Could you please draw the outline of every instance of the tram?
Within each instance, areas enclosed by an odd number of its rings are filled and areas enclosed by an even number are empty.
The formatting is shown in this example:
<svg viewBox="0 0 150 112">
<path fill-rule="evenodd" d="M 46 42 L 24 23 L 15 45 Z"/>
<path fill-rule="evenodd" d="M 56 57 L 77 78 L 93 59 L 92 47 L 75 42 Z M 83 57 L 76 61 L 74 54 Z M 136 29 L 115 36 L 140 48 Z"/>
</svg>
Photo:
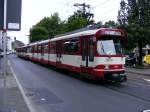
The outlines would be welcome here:
<svg viewBox="0 0 150 112">
<path fill-rule="evenodd" d="M 95 80 L 99 79 L 106 80 L 110 80 L 118 82 L 123 82 L 127 80 L 125 73 L 124 75 L 125 69 L 125 55 L 123 55 L 123 43 L 125 36 L 124 32 L 120 29 L 104 28 L 98 28 L 100 29 L 96 29 L 81 31 L 69 34 L 61 35 L 55 37 L 51 39 L 48 39 L 43 41 L 32 43 L 28 45 L 21 47 L 17 48 L 16 51 L 18 56 L 29 60 L 43 64 L 55 66 L 56 68 L 65 69 L 76 73 L 81 75 Z"/>
</svg>

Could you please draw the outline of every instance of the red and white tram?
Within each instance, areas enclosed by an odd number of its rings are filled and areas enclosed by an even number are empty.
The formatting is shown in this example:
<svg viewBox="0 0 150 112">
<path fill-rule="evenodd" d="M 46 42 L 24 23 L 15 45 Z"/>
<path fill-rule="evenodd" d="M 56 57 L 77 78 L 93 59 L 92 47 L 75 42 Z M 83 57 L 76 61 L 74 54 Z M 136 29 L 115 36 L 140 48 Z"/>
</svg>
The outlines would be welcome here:
<svg viewBox="0 0 150 112">
<path fill-rule="evenodd" d="M 30 60 L 44 64 L 52 65 L 58 68 L 66 69 L 71 71 L 76 72 L 94 79 L 112 80 L 120 82 L 126 81 L 126 75 L 124 74 L 125 70 L 124 66 L 125 62 L 125 57 L 122 53 L 122 43 L 125 37 L 124 33 L 122 30 L 118 29 L 104 28 L 99 28 L 101 29 L 88 30 L 75 33 L 62 36 L 55 37 L 55 38 L 29 44 L 29 45 L 21 47 L 16 49 L 18 56 L 23 57 Z"/>
</svg>

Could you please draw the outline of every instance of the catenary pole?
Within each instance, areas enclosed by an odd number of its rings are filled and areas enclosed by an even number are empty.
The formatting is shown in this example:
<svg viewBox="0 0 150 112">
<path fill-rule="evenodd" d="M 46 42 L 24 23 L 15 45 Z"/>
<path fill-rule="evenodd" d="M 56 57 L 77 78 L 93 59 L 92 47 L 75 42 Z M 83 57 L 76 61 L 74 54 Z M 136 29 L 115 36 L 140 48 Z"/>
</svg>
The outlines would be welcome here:
<svg viewBox="0 0 150 112">
<path fill-rule="evenodd" d="M 4 59 L 4 70 L 3 68 L 4 76 L 4 87 L 6 87 L 6 79 L 7 69 L 7 65 L 6 62 L 7 64 L 6 50 L 6 45 L 7 47 L 6 43 L 7 44 L 6 40 L 7 36 L 7 25 L 6 27 L 7 19 L 7 0 L 4 0 L 4 17 L 3 30 L 3 45 Z"/>
<path fill-rule="evenodd" d="M 4 52 L 3 57 L 4 57 L 3 62 L 3 71 L 4 83 L 3 81 L 4 86 L 4 90 L 3 94 L 4 92 L 3 100 L 4 108 L 7 108 L 5 107 L 6 105 L 6 101 L 7 103 L 6 99 L 7 95 L 5 94 L 7 94 L 6 89 L 6 82 L 7 70 L 6 66 L 7 66 L 6 62 L 7 64 L 6 53 L 6 45 L 7 31 L 7 25 L 6 27 L 7 19 L 6 21 L 7 17 L 7 0 L 4 0 L 4 11 L 3 26 L 3 30 L 2 34 L 3 38 L 3 54 Z"/>
</svg>

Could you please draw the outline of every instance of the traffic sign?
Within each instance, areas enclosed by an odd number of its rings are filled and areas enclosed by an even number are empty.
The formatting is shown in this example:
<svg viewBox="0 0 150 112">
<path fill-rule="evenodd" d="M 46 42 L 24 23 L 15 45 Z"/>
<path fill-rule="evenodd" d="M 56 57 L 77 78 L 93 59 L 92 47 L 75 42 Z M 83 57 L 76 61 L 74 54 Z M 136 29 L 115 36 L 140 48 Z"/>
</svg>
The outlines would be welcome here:
<svg viewBox="0 0 150 112">
<path fill-rule="evenodd" d="M 21 28 L 21 14 L 22 4 L 22 0 L 7 0 L 7 7 L 6 11 L 7 9 L 6 16 L 7 14 L 6 19 L 6 30 L 13 31 L 19 31 Z M 4 0 L 0 0 L 0 30 L 3 29 L 4 25 L 3 27 L 4 23 Z"/>
<path fill-rule="evenodd" d="M 7 23 L 6 21 L 7 25 L 7 30 L 18 31 L 21 29 L 21 11 L 22 7 L 21 9 L 22 5 L 22 0 L 7 0 Z"/>
<path fill-rule="evenodd" d="M 3 24 L 4 14 L 4 0 L 0 0 L 0 30 L 4 29 L 3 28 Z"/>
</svg>

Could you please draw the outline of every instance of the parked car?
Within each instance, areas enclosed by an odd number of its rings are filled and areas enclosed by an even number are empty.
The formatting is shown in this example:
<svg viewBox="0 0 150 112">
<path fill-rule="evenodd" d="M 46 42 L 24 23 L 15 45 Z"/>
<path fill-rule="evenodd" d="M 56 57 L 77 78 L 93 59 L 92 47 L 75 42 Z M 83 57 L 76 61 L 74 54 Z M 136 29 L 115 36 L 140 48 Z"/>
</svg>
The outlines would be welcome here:
<svg viewBox="0 0 150 112">
<path fill-rule="evenodd" d="M 0 52 L 0 57 L 3 57 L 4 55 L 4 53 L 2 52 Z"/>
<path fill-rule="evenodd" d="M 136 58 L 134 54 L 135 53 L 132 53 L 128 55 L 127 56 L 125 60 L 125 65 L 128 66 L 134 66 L 136 63 Z"/>
<path fill-rule="evenodd" d="M 3 57 L 4 56 L 4 52 L 0 52 L 0 57 Z M 7 51 L 6 55 L 12 54 L 12 51 Z"/>
</svg>

